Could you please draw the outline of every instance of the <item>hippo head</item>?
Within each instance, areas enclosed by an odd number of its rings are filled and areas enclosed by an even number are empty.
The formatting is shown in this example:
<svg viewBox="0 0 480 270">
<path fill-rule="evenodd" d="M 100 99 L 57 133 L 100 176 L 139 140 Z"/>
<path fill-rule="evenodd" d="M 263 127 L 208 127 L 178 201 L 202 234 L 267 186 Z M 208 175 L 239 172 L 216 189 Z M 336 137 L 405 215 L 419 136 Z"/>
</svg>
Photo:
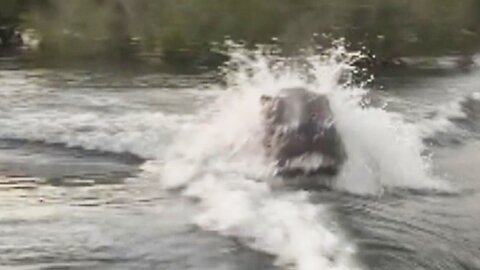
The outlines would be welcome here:
<svg viewBox="0 0 480 270">
<path fill-rule="evenodd" d="M 272 96 L 261 96 L 260 101 L 262 105 L 262 111 L 265 129 L 265 135 L 263 141 L 268 156 L 274 159 L 280 167 L 285 168 L 294 163 L 297 159 L 309 156 L 322 156 L 317 165 L 318 169 L 327 167 L 332 168 L 336 171 L 343 162 L 345 158 L 345 154 L 342 142 L 335 127 L 333 114 L 327 97 L 307 90 L 303 88 L 286 88 L 279 91 L 278 95 Z"/>
</svg>

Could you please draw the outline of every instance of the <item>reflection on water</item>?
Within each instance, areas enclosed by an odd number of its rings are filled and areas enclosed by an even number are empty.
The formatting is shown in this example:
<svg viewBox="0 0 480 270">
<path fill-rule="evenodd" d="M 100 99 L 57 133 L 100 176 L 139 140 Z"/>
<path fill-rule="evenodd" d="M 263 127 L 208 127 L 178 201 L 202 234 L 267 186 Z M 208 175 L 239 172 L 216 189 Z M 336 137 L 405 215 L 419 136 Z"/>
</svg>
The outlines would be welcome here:
<svg viewBox="0 0 480 270">
<path fill-rule="evenodd" d="M 69 181 L 61 185 L 49 185 L 48 181 L 33 177 L 2 177 L 0 184 L 0 264 L 11 269 L 83 269 L 91 267 L 98 269 L 243 269 L 268 269 L 270 264 L 269 258 L 244 249 L 235 242 L 199 230 L 190 223 L 193 207 L 190 203 L 173 198 L 166 194 L 162 194 L 156 187 L 156 183 L 149 180 L 130 179 L 122 183 L 99 185 L 80 178 L 74 185 Z"/>
</svg>

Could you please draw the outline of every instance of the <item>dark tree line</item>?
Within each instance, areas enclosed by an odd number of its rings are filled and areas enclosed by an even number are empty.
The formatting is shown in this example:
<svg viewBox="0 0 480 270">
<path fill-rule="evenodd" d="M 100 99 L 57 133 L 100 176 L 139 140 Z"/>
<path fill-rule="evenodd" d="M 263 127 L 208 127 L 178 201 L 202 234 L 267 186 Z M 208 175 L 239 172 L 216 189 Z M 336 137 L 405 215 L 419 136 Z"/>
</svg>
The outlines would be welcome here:
<svg viewBox="0 0 480 270">
<path fill-rule="evenodd" d="M 268 43 L 277 38 L 277 43 L 287 51 L 291 52 L 314 43 L 327 43 L 330 39 L 314 38 L 314 33 L 329 35 L 332 39 L 342 37 L 346 39 L 354 49 L 364 48 L 386 62 L 404 56 L 432 56 L 449 54 L 470 55 L 478 50 L 480 42 L 480 1 L 476 0 L 262 0 L 77 0 L 0 0 L 0 39 L 3 46 L 17 42 L 15 34 L 29 29 L 35 31 L 40 43 L 38 53 L 44 55 L 58 55 L 64 57 L 97 57 L 101 55 L 112 57 L 160 57 L 165 61 L 181 63 L 194 63 L 207 62 L 214 57 L 210 50 L 212 42 L 221 42 L 227 38 L 251 44 Z"/>
</svg>

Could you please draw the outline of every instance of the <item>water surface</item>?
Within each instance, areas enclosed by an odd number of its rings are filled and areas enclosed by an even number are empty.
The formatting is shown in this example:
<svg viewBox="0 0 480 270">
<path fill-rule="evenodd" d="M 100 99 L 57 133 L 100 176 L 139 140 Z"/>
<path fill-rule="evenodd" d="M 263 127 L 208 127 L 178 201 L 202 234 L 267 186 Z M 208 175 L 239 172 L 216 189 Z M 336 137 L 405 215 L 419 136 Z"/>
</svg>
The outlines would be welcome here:
<svg viewBox="0 0 480 270">
<path fill-rule="evenodd" d="M 248 188 L 226 179 L 237 177 L 238 172 L 221 173 L 226 186 L 220 191 L 238 195 L 240 211 L 257 218 L 255 224 L 229 220 L 219 207 L 204 208 L 210 203 L 222 204 L 223 198 L 210 188 L 208 196 L 197 194 L 205 192 L 203 185 L 191 186 L 188 192 L 194 196 L 184 196 L 182 191 L 164 189 L 157 174 L 144 173 L 144 164 L 164 164 L 170 147 L 178 142 L 181 132 L 202 121 L 199 112 L 214 105 L 214 100 L 223 93 L 216 84 L 217 74 L 191 75 L 164 74 L 155 72 L 134 72 L 21 68 L 5 68 L 0 71 L 0 247 L 0 265 L 6 269 L 283 269 L 282 259 L 295 261 L 298 269 L 316 269 L 317 251 L 308 256 L 309 247 L 318 248 L 315 236 L 330 236 L 319 229 L 333 234 L 335 244 L 322 246 L 325 260 L 343 260 L 339 253 L 353 258 L 354 264 L 332 263 L 332 269 L 348 269 L 340 266 L 365 269 L 480 269 L 480 234 L 478 230 L 480 211 L 479 181 L 480 143 L 478 134 L 480 127 L 480 72 L 427 74 L 421 76 L 388 74 L 378 79 L 383 89 L 372 90 L 369 96 L 388 113 L 397 113 L 420 131 L 425 148 L 422 154 L 431 156 L 433 174 L 455 187 L 451 192 L 434 191 L 422 188 L 389 187 L 387 192 L 379 194 L 358 194 L 340 189 L 309 189 L 303 186 L 287 186 L 265 190 L 252 184 Z M 311 207 L 321 209 L 321 221 L 317 228 L 308 211 Z M 245 203 L 257 203 L 270 217 L 257 216 Z M 403 160 L 385 151 L 383 158 L 395 163 Z M 296 229 L 313 233 L 314 238 L 305 237 Z M 284 243 L 288 250 L 264 244 Z M 285 239 L 272 233 L 276 231 L 290 234 Z M 283 216 L 277 216 L 274 206 L 285 210 Z M 298 197 L 302 190 L 309 191 L 308 198 Z M 276 222 L 284 222 L 286 227 L 277 227 Z M 351 246 L 354 250 L 351 255 L 346 250 Z M 245 229 L 245 224 L 249 224 L 254 230 Z M 268 238 L 257 235 L 265 231 Z M 189 168 L 175 167 L 181 171 Z"/>
</svg>

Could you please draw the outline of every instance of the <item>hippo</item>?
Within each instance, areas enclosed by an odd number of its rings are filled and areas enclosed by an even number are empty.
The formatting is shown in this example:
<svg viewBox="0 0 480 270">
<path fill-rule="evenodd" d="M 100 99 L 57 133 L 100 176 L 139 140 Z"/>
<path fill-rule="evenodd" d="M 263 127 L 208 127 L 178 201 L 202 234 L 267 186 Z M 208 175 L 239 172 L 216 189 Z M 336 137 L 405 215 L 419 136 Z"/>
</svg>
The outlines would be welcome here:
<svg viewBox="0 0 480 270">
<path fill-rule="evenodd" d="M 260 99 L 262 107 L 262 114 L 265 131 L 262 143 L 265 148 L 267 157 L 274 160 L 277 174 L 288 176 L 303 174 L 310 175 L 315 174 L 336 175 L 346 158 L 346 154 L 343 143 L 335 125 L 334 116 L 327 96 L 313 92 L 301 87 L 282 89 L 274 96 L 263 95 Z"/>
</svg>

